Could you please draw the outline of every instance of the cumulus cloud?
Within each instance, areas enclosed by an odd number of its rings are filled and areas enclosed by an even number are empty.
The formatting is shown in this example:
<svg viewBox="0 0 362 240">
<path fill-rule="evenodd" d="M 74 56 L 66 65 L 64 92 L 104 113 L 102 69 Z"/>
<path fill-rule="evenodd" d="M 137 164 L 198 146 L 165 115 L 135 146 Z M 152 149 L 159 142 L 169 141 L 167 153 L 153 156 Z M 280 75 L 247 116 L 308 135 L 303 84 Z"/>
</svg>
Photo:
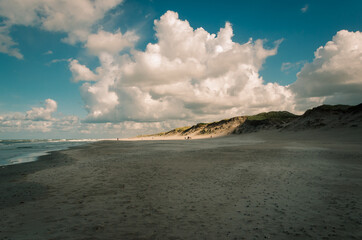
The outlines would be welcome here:
<svg viewBox="0 0 362 240">
<path fill-rule="evenodd" d="M 259 72 L 266 58 L 276 54 L 279 42 L 275 42 L 275 47 L 271 49 L 264 48 L 262 40 L 250 40 L 243 44 L 232 41 L 233 33 L 232 26 L 228 21 L 222 29 L 216 34 L 210 34 L 202 28 L 193 29 L 187 20 L 181 20 L 176 12 L 168 11 L 158 20 L 154 21 L 157 40 L 155 44 L 149 43 L 144 51 L 132 50 L 130 56 L 126 54 L 119 56 L 102 51 L 99 58 L 102 65 L 97 68 L 97 83 L 85 83 L 81 88 L 81 94 L 85 102 L 85 107 L 88 112 L 87 121 L 100 122 L 119 122 L 126 121 L 159 122 L 172 119 L 206 119 L 246 114 L 275 109 L 293 110 L 293 93 L 288 89 L 275 83 L 265 84 Z M 115 47 L 116 51 L 122 47 Z"/>
<path fill-rule="evenodd" d="M 57 109 L 57 102 L 51 99 L 46 99 L 44 105 L 44 107 L 34 107 L 30 110 L 25 113 L 20 113 L 18 112 L 4 115 L 0 115 L 0 122 L 1 120 L 3 125 L 9 124 L 12 122 L 19 123 L 22 121 L 28 121 L 26 120 L 35 121 L 53 121 L 54 119 L 52 115 Z"/>
<path fill-rule="evenodd" d="M 27 137 L 26 133 L 30 133 L 32 137 L 36 136 L 43 137 L 47 134 L 51 137 L 55 137 L 59 138 L 62 134 L 69 137 L 69 134 L 73 134 L 74 137 L 79 137 L 83 130 L 89 128 L 89 124 L 81 123 L 80 119 L 76 116 L 60 116 L 55 114 L 57 110 L 57 102 L 51 99 L 46 99 L 43 107 L 32 107 L 30 110 L 23 113 L 19 112 L 5 114 L 0 116 L 0 131 L 3 137 L 9 136 L 13 138 L 15 136 L 22 138 Z M 101 134 L 103 131 L 111 136 L 112 133 L 110 127 L 106 128 L 104 123 L 95 128 L 97 134 Z M 109 129 L 109 132 L 105 131 Z M 91 132 L 87 133 L 91 135 Z"/>
<path fill-rule="evenodd" d="M 327 42 L 325 45 L 320 47 L 316 50 L 313 62 L 305 64 L 301 71 L 297 75 L 297 81 L 293 83 L 290 87 L 296 94 L 299 101 L 304 101 L 311 100 L 319 102 L 323 102 L 333 104 L 341 103 L 348 104 L 356 104 L 361 102 L 362 82 L 362 70 L 361 66 L 362 60 L 362 33 L 358 31 L 356 32 L 350 32 L 346 30 L 341 30 L 333 37 L 332 41 Z"/>
<path fill-rule="evenodd" d="M 107 32 L 100 29 L 96 34 L 89 35 L 85 46 L 92 54 L 98 55 L 104 52 L 112 54 L 117 54 L 125 48 L 129 47 L 133 47 L 135 42 L 138 40 L 138 36 L 136 36 L 134 32 L 126 32 L 124 35 L 118 30 L 114 33 Z"/>
<path fill-rule="evenodd" d="M 30 110 L 26 112 L 25 119 L 37 121 L 49 121 L 53 119 L 52 117 L 52 113 L 54 113 L 57 109 L 57 102 L 51 99 L 46 99 L 45 102 L 45 106 L 43 107 L 34 107 Z"/>
<path fill-rule="evenodd" d="M 69 62 L 69 67 L 72 73 L 73 78 L 74 82 L 83 81 L 93 81 L 97 80 L 97 76 L 88 68 L 86 66 L 79 63 L 78 60 L 77 60 L 74 59 Z"/>
<path fill-rule="evenodd" d="M 21 0 L 5 0 L 0 2 L 0 17 L 3 17 L 3 26 L 0 30 L 0 52 L 2 52 L 18 58 L 22 58 L 22 56 L 17 48 L 13 47 L 17 44 L 9 37 L 9 32 L 12 26 L 18 25 L 38 27 L 48 31 L 62 32 L 68 35 L 62 41 L 72 44 L 79 42 L 85 42 L 90 34 L 92 26 L 104 17 L 105 13 L 122 2 L 122 0 L 60 0 L 29 0 L 25 1 Z"/>
<path fill-rule="evenodd" d="M 2 131 L 6 131 L 13 132 L 26 130 L 27 131 L 33 131 L 48 132 L 50 131 L 54 121 L 57 120 L 51 116 L 57 109 L 57 102 L 51 99 L 46 99 L 43 107 L 34 107 L 30 110 L 25 113 L 13 113 L 0 116 L 0 126 L 2 129 Z"/>
<path fill-rule="evenodd" d="M 19 112 L 0 115 L 0 130 L 1 136 L 6 138 L 7 136 L 12 138 L 16 136 L 20 138 L 28 137 L 29 135 L 33 137 L 42 137 L 47 136 L 53 138 L 69 137 L 78 138 L 84 137 L 87 138 L 91 137 L 96 138 L 109 138 L 126 137 L 163 131 L 182 125 L 187 125 L 187 122 L 177 120 L 175 121 L 142 123 L 129 121 L 115 124 L 109 123 L 87 123 L 81 122 L 77 116 L 62 116 L 61 114 L 56 116 L 51 116 L 50 112 L 56 113 L 56 102 L 50 99 L 46 99 L 44 107 L 34 107 L 30 110 L 24 113 Z"/>
<path fill-rule="evenodd" d="M 111 55 L 104 53 L 100 57 L 100 61 L 102 64 L 102 66 L 98 68 L 98 82 L 92 85 L 88 83 L 83 84 L 81 88 L 81 94 L 86 103 L 85 107 L 88 112 L 91 112 L 91 115 L 95 118 L 101 118 L 105 114 L 112 114 L 112 110 L 119 104 L 118 97 L 113 89 L 116 81 L 119 80 L 120 74 L 118 65 L 115 64 L 114 59 Z"/>
</svg>

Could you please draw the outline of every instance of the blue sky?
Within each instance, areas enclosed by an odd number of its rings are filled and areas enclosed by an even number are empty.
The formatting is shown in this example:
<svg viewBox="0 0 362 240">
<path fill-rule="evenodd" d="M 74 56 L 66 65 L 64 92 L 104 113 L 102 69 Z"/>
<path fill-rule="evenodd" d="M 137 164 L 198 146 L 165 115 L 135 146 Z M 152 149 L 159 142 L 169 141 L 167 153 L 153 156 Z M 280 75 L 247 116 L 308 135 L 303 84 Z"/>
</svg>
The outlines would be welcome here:
<svg viewBox="0 0 362 240">
<path fill-rule="evenodd" d="M 156 1 L 132 1 L 110 0 L 101 2 L 84 0 L 78 1 L 76 6 L 66 0 L 61 6 L 54 1 L 35 0 L 23 1 L 0 0 L 0 82 L 0 138 L 35 137 L 98 137 L 129 136 L 136 133 L 158 131 L 185 124 L 271 110 L 285 110 L 300 113 L 309 107 L 325 103 L 337 103 L 354 104 L 361 102 L 361 79 L 358 68 L 361 64 L 362 1 Z M 195 46 L 207 46 L 206 52 L 195 53 Z M 65 118 L 74 118 L 67 126 L 58 126 Z M 159 47 L 157 54 L 146 47 L 149 43 Z M 183 36 L 187 44 L 181 43 L 183 31 L 188 29 L 194 33 Z M 47 109 L 51 104 L 47 99 L 55 101 L 56 107 Z M 203 33 L 196 37 L 197 28 L 203 28 Z M 216 35 L 225 27 L 225 36 Z M 315 53 L 319 47 L 323 47 L 317 58 Z M 214 73 L 213 66 L 223 66 Z M 333 49 L 325 46 L 332 40 Z M 156 59 L 158 65 L 150 65 Z M 175 27 L 184 29 L 175 32 Z M 264 40 L 259 46 L 258 39 Z M 353 63 L 343 68 L 347 62 Z M 60 15 L 65 19 L 55 18 Z M 174 89 L 181 89 L 177 94 Z"/>
</svg>

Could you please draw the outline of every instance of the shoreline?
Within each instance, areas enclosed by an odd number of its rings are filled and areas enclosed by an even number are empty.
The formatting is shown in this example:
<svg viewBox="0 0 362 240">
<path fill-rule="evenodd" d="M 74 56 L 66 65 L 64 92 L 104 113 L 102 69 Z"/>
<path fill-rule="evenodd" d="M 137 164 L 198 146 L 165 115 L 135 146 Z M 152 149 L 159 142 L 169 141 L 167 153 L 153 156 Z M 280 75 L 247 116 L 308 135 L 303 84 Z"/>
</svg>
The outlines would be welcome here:
<svg viewBox="0 0 362 240">
<path fill-rule="evenodd" d="M 39 157 L 46 155 L 50 152 L 55 151 L 60 151 L 65 150 L 69 148 L 78 146 L 89 143 L 96 142 L 94 139 L 90 139 L 74 140 L 75 139 L 67 140 L 57 140 L 49 139 L 37 140 L 39 139 L 31 140 L 22 140 L 3 140 L 0 144 L 0 167 L 9 165 L 13 165 L 37 161 Z M 98 140 L 100 141 L 104 139 Z"/>
<path fill-rule="evenodd" d="M 359 229 L 362 210 L 360 200 L 362 196 L 362 152 L 361 148 L 362 138 L 358 131 L 354 136 L 342 134 L 353 131 L 337 130 L 333 132 L 322 132 L 284 133 L 276 136 L 274 131 L 211 139 L 163 141 L 103 141 L 81 145 L 67 150 L 52 152 L 34 162 L 7 166 L 0 169 L 0 207 L 2 212 L 0 238 L 19 239 L 110 239 L 114 238 L 137 239 L 164 238 L 197 239 L 203 238 L 216 239 L 243 239 L 260 238 L 283 239 L 313 239 L 326 237 L 334 239 L 360 238 L 362 233 Z"/>
</svg>

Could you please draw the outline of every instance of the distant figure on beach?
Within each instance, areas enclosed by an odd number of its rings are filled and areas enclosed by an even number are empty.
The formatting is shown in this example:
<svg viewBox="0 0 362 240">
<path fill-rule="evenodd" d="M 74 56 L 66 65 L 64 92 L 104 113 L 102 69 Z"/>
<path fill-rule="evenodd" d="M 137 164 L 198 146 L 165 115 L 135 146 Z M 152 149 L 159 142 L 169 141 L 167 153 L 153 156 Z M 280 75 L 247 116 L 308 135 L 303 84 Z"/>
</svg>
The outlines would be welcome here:
<svg viewBox="0 0 362 240">
<path fill-rule="evenodd" d="M 188 135 L 186 139 L 189 140 L 192 138 L 189 136 Z"/>
<path fill-rule="evenodd" d="M 117 141 L 119 141 L 119 138 L 117 138 Z"/>
</svg>

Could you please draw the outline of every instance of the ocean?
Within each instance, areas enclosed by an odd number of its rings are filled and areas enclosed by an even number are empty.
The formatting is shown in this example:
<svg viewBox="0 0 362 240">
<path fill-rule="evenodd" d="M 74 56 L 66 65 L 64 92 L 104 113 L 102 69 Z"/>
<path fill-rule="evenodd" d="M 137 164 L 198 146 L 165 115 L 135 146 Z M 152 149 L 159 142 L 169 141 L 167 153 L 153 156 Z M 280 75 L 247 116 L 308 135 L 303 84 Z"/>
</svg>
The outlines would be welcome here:
<svg viewBox="0 0 362 240">
<path fill-rule="evenodd" d="M 77 146 L 90 142 L 99 141 L 99 139 L 81 139 L 77 140 L 73 139 L 34 139 L 30 140 L 0 140 L 0 166 L 24 163 L 27 162 L 36 161 L 39 156 L 46 155 L 48 152 L 66 149 L 70 147 Z"/>
</svg>

